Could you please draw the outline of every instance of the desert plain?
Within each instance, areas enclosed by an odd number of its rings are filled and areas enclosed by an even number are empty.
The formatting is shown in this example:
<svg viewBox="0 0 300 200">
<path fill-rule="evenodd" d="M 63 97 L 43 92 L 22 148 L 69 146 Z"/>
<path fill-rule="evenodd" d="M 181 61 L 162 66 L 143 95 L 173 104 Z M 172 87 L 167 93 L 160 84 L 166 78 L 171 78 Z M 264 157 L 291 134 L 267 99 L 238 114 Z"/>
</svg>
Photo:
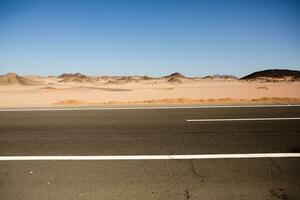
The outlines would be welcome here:
<svg viewBox="0 0 300 200">
<path fill-rule="evenodd" d="M 270 76 L 266 77 L 261 77 L 257 76 L 244 79 L 239 79 L 233 76 L 187 77 L 179 73 L 175 73 L 167 76 L 160 77 L 136 76 L 87 76 L 79 73 L 73 74 L 63 74 L 59 76 L 20 76 L 14 73 L 10 73 L 0 76 L 0 108 L 7 108 L 55 107 L 101 107 L 110 106 L 163 105 L 227 105 L 260 104 L 296 104 L 300 103 L 300 82 L 297 77 L 287 76 L 274 77 Z"/>
</svg>

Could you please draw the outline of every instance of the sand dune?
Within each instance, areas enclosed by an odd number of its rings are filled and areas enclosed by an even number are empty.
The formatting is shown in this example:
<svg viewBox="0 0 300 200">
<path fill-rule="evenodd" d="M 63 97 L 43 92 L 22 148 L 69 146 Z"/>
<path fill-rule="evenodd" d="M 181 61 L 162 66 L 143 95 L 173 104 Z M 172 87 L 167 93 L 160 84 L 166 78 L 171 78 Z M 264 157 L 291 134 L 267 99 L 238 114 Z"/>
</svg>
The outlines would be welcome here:
<svg viewBox="0 0 300 200">
<path fill-rule="evenodd" d="M 244 79 L 240 80 L 229 76 L 214 76 L 207 78 L 190 78 L 178 73 L 174 73 L 170 75 L 158 78 L 154 78 L 146 76 L 87 76 L 79 73 L 73 74 L 63 74 L 58 77 L 52 77 L 28 76 L 22 77 L 12 73 L 0 76 L 0 107 L 40 107 L 63 106 L 85 106 L 90 105 L 95 106 L 116 105 L 153 104 L 157 105 L 161 104 L 165 105 L 170 104 L 197 104 L 201 105 L 210 104 L 259 104 L 264 103 L 269 104 L 278 103 L 289 104 L 300 103 L 300 81 L 266 81 L 255 79 L 248 80 Z"/>
<path fill-rule="evenodd" d="M 43 87 L 40 89 L 45 90 L 45 92 L 49 93 L 53 93 L 62 92 L 65 90 L 61 88 L 49 87 Z"/>
<path fill-rule="evenodd" d="M 197 77 L 191 78 L 185 76 L 177 72 L 172 74 L 158 78 L 151 77 L 147 76 L 87 76 L 80 73 L 65 73 L 57 77 L 51 76 L 47 77 L 37 76 L 20 76 L 14 73 L 9 73 L 5 75 L 0 76 L 0 85 L 28 85 L 43 84 L 72 83 L 81 84 L 90 83 L 91 85 L 99 83 L 100 84 L 104 83 L 108 85 L 134 83 L 138 83 L 140 82 L 156 84 L 157 83 L 184 83 L 202 80 L 217 80 L 221 81 L 230 80 L 238 80 L 238 78 L 234 76 L 230 75 L 217 75 L 201 77 Z M 267 70 L 256 72 L 239 79 L 245 81 L 276 82 L 281 81 L 281 82 L 296 81 L 300 81 L 300 71 L 290 70 L 273 69 L 271 70 Z"/>
<path fill-rule="evenodd" d="M 85 86 L 87 87 L 83 86 L 78 86 L 80 87 L 73 87 L 64 89 L 67 90 L 83 91 L 88 90 L 99 90 L 113 92 L 121 92 L 132 91 L 132 89 L 128 89 L 116 88 L 100 87 L 93 87 Z"/>
<path fill-rule="evenodd" d="M 40 82 L 36 80 L 32 80 L 32 79 L 19 76 L 17 74 L 13 73 L 8 73 L 5 75 L 1 75 L 0 78 L 0 85 L 35 85 L 40 83 Z"/>
<path fill-rule="evenodd" d="M 120 91 L 124 92 L 128 91 L 132 91 L 132 89 L 113 88 L 101 87 L 82 86 L 69 87 L 61 88 L 59 88 L 51 87 L 47 86 L 49 87 L 41 87 L 41 89 L 46 90 L 48 92 L 59 92 L 76 91 L 87 91 L 87 92 L 91 90 L 98 90 L 114 92 L 120 92 Z"/>
<path fill-rule="evenodd" d="M 263 97 L 261 98 L 257 98 L 251 99 L 251 101 L 258 102 L 276 102 L 278 103 L 283 102 L 290 103 L 288 102 L 295 103 L 300 103 L 300 98 L 296 98 L 282 97 Z"/>
<path fill-rule="evenodd" d="M 82 105 L 89 104 L 89 103 L 84 101 L 72 99 L 68 99 L 70 100 L 64 100 L 53 103 L 53 105 L 64 105 L 62 106 L 71 105 Z"/>
<path fill-rule="evenodd" d="M 209 104 L 216 105 L 214 104 L 221 105 L 228 105 L 237 104 L 235 105 L 244 104 L 267 104 L 296 103 L 300 103 L 300 98 L 296 98 L 282 97 L 283 98 L 275 97 L 261 97 L 263 98 L 245 99 L 220 98 L 199 99 L 179 98 L 152 99 L 148 100 L 134 101 L 119 101 L 97 102 L 88 102 L 81 100 L 71 99 L 63 100 L 56 102 L 51 103 L 54 105 L 64 106 L 85 105 L 91 105 L 95 106 L 100 105 L 149 105 L 147 104 L 154 105 L 179 105 L 183 104 L 188 105 L 211 105 Z"/>
<path fill-rule="evenodd" d="M 217 104 L 236 104 L 256 102 L 263 103 L 289 103 L 291 102 L 296 103 L 300 103 L 300 98 L 294 98 L 282 97 L 284 98 L 276 97 L 261 97 L 263 98 L 245 99 L 241 99 L 223 98 L 219 98 L 199 99 L 177 98 L 161 99 L 156 99 L 141 101 L 123 102 L 124 103 L 133 103 L 160 104 Z M 118 102 L 121 103 L 123 103 L 122 102 Z"/>
</svg>

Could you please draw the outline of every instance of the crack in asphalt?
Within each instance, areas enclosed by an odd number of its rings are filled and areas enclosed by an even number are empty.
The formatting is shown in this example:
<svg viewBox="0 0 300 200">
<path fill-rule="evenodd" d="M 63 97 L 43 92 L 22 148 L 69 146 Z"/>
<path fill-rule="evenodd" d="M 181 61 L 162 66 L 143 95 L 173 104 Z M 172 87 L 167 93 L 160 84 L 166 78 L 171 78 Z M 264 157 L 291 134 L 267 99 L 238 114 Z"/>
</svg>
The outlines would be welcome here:
<svg viewBox="0 0 300 200">
<path fill-rule="evenodd" d="M 195 175 L 200 178 L 201 178 L 201 184 L 204 184 L 206 182 L 204 181 L 207 176 L 204 176 L 198 173 L 195 168 L 194 165 L 193 160 L 190 160 L 190 163 L 191 169 L 194 175 Z"/>
<path fill-rule="evenodd" d="M 272 172 L 278 174 L 279 174 L 283 172 L 282 168 L 281 168 L 275 160 L 271 158 L 269 158 L 273 165 L 276 167 L 277 171 L 278 172 Z"/>
<path fill-rule="evenodd" d="M 184 194 L 184 200 L 190 200 L 191 199 L 191 195 L 188 188 L 187 186 Z"/>
<path fill-rule="evenodd" d="M 270 190 L 271 195 L 277 198 L 277 199 L 284 200 L 289 200 L 291 199 L 284 189 L 280 188 L 274 188 Z"/>
</svg>

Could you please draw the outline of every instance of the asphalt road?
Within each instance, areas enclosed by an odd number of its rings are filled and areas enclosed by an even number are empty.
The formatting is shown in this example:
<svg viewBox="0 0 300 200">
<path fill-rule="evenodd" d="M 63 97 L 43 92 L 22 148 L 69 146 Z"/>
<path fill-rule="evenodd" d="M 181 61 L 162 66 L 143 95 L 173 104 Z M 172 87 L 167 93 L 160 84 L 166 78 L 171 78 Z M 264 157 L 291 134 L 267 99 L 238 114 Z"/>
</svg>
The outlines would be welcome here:
<svg viewBox="0 0 300 200">
<path fill-rule="evenodd" d="M 221 108 L 199 109 L 109 110 L 71 111 L 37 111 L 15 112 L 0 112 L 0 156 L 16 156 L 25 155 L 29 156 L 72 155 L 155 155 L 181 154 L 268 153 L 281 153 L 300 152 L 300 120 L 199 122 L 188 122 L 187 119 L 254 118 L 279 118 L 300 117 L 300 107 L 275 107 L 271 108 Z M 0 199 L 40 200 L 45 199 L 300 199 L 300 158 L 261 158 L 255 159 L 184 160 L 86 161 L 0 161 Z"/>
</svg>

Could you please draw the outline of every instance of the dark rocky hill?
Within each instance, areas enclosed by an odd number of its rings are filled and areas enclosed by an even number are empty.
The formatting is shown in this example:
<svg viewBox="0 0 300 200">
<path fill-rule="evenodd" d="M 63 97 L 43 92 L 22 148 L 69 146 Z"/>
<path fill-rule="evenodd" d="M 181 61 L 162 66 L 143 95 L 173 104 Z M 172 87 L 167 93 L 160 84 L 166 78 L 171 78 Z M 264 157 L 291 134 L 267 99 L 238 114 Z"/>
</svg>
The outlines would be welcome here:
<svg viewBox="0 0 300 200">
<path fill-rule="evenodd" d="M 247 80 L 266 79 L 275 79 L 273 80 L 280 79 L 299 80 L 300 80 L 300 71 L 296 70 L 280 69 L 270 69 L 268 70 L 258 71 L 241 78 L 241 80 Z"/>
</svg>

